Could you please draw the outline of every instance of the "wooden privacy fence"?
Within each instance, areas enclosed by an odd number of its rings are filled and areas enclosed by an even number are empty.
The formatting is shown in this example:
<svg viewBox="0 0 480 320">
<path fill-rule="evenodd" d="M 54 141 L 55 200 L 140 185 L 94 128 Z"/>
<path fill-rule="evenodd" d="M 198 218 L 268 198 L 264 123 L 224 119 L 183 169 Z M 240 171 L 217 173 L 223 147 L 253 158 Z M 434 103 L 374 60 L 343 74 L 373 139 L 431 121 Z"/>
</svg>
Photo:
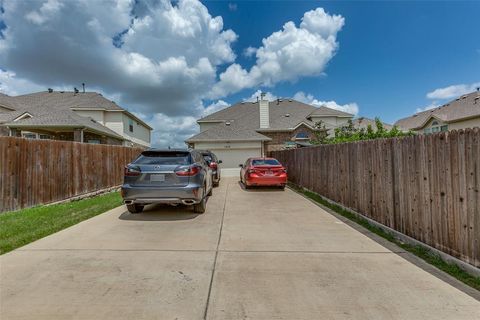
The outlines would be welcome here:
<svg viewBox="0 0 480 320">
<path fill-rule="evenodd" d="M 109 145 L 97 145 L 63 141 L 45 140 L 34 140 L 10 137 L 0 137 L 0 212 L 14 210 L 39 204 L 54 202 L 66 199 L 83 194 L 122 184 L 124 166 L 136 157 L 143 149 Z"/>
<path fill-rule="evenodd" d="M 291 150 L 276 151 L 271 154 L 287 167 L 289 178 L 293 183 L 306 188 L 354 210 L 378 222 L 476 266 L 480 266 L 480 130 L 477 128 L 430 135 L 419 135 L 411 137 L 375 140 L 333 145 L 327 145 Z"/>
</svg>

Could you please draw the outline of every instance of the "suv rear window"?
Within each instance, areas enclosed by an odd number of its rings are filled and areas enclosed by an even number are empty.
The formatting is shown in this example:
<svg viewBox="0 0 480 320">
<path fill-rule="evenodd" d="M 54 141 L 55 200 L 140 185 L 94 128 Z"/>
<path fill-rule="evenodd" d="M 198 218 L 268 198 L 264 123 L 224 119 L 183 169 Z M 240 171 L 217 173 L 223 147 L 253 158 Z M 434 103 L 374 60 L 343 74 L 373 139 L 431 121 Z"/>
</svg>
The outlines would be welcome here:
<svg viewBox="0 0 480 320">
<path fill-rule="evenodd" d="M 187 165 L 191 164 L 191 158 L 189 152 L 171 152 L 145 151 L 133 162 L 136 164 L 147 164 L 170 165 Z"/>
<path fill-rule="evenodd" d="M 253 166 L 272 165 L 280 165 L 280 164 L 277 160 L 273 159 L 255 159 L 251 161 Z"/>
</svg>

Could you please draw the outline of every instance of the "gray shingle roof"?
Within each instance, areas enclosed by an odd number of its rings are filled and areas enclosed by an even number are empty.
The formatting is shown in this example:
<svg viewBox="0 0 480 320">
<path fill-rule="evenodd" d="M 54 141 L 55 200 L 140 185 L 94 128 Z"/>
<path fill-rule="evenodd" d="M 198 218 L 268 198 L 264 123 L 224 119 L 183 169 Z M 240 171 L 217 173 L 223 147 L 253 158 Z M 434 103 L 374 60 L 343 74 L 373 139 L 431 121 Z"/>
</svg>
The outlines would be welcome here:
<svg viewBox="0 0 480 320">
<path fill-rule="evenodd" d="M 192 143 L 190 142 L 213 141 L 234 141 L 238 140 L 261 141 L 267 141 L 272 139 L 265 136 L 249 128 L 246 128 L 238 124 L 231 122 L 229 126 L 225 123 L 222 123 L 189 138 L 185 142 Z"/>
<path fill-rule="evenodd" d="M 282 99 L 279 103 L 277 100 L 269 102 L 270 124 L 270 129 L 289 129 L 294 127 L 302 121 L 310 124 L 314 124 L 308 117 L 313 114 L 344 117 L 353 117 L 353 115 L 347 113 L 322 106 L 318 108 L 292 99 Z M 254 129 L 259 128 L 259 107 L 258 102 L 244 102 L 235 104 L 198 120 L 200 122 L 238 120 L 241 118 L 248 118 L 254 122 L 248 121 L 247 127 Z M 287 113 L 290 116 L 286 117 Z"/>
<path fill-rule="evenodd" d="M 43 111 L 38 110 L 36 115 L 18 120 L 14 122 L 12 121 L 3 124 L 12 128 L 58 127 L 71 128 L 85 128 L 98 133 L 103 134 L 123 140 L 123 137 L 119 135 L 112 130 L 90 118 L 77 115 L 74 111 L 66 110 L 59 112 L 43 109 Z M 17 112 L 17 117 L 24 113 L 18 114 L 19 112 Z"/>
<path fill-rule="evenodd" d="M 64 109 L 69 108 L 101 108 L 107 110 L 124 110 L 114 102 L 105 98 L 101 94 L 94 92 L 90 92 L 80 93 L 55 91 L 53 92 L 40 92 L 16 96 L 13 98 L 18 102 L 19 108 L 22 104 L 26 108 L 42 106 L 47 106 L 51 108 L 59 108 Z"/>
<path fill-rule="evenodd" d="M 220 124 L 202 132 L 186 140 L 186 142 L 207 141 L 244 140 L 269 140 L 271 139 L 261 134 L 261 132 L 274 131 L 281 131 L 292 130 L 302 123 L 306 124 L 313 127 L 315 123 L 308 117 L 320 108 L 322 115 L 327 115 L 345 117 L 345 116 L 354 117 L 352 115 L 325 107 L 318 108 L 292 99 L 288 99 L 277 100 L 269 102 L 269 115 L 270 127 L 266 129 L 260 129 L 259 116 L 259 102 L 241 102 L 216 112 L 201 119 L 197 122 L 221 122 Z M 225 125 L 226 120 L 230 122 L 230 126 Z"/>
<path fill-rule="evenodd" d="M 6 107 L 6 108 L 15 110 L 18 108 L 15 103 L 14 98 L 14 97 L 9 96 L 2 93 L 0 93 L 0 107 Z"/>
<path fill-rule="evenodd" d="M 321 106 L 317 108 L 310 114 L 310 116 L 314 115 L 323 116 L 328 116 L 347 117 L 353 117 L 353 115 L 348 113 L 333 109 L 323 106 Z"/>
<path fill-rule="evenodd" d="M 476 91 L 462 96 L 448 103 L 437 108 L 417 113 L 412 116 L 398 120 L 395 124 L 402 129 L 421 129 L 432 116 L 446 123 L 458 121 L 462 119 L 477 117 L 480 117 L 480 92 Z"/>
</svg>

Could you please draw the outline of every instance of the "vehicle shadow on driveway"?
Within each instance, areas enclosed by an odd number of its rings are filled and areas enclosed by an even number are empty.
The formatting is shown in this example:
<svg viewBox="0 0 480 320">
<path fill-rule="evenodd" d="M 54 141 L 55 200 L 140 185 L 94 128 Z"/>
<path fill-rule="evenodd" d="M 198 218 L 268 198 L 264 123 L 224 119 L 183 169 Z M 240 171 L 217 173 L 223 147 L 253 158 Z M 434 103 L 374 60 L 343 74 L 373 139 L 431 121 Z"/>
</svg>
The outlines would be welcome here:
<svg viewBox="0 0 480 320">
<path fill-rule="evenodd" d="M 142 213 L 135 214 L 129 213 L 126 209 L 119 217 L 120 220 L 135 221 L 170 221 L 189 220 L 194 219 L 200 214 L 193 213 L 191 206 L 177 205 L 179 206 L 159 205 L 147 205 Z"/>
<path fill-rule="evenodd" d="M 246 189 L 244 184 L 240 181 L 238 181 L 238 184 L 243 191 L 250 192 L 284 192 L 284 190 L 279 187 L 261 186 L 250 187 L 249 189 Z"/>
</svg>

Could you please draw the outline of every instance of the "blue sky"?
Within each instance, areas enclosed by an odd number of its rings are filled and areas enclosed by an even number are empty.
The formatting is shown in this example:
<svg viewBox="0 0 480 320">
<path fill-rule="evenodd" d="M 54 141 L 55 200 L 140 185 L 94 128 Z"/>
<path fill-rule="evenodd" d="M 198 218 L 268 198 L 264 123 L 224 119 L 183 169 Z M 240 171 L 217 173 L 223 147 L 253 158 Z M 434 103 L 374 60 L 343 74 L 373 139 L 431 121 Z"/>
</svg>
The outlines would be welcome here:
<svg viewBox="0 0 480 320">
<path fill-rule="evenodd" d="M 368 117 L 379 116 L 383 121 L 391 123 L 426 108 L 432 108 L 480 86 L 480 2 L 348 1 L 274 1 L 122 0 L 94 1 L 47 0 L 29 1 L 3 0 L 0 4 L 0 92 L 15 95 L 53 88 L 57 90 L 71 90 L 85 82 L 87 90 L 100 92 L 149 123 L 154 129 L 152 142 L 156 146 L 184 146 L 184 140 L 198 131 L 197 119 L 240 100 L 254 99 L 260 90 L 268 92 L 270 98 L 291 97 L 316 106 L 322 105 Z"/>
<path fill-rule="evenodd" d="M 264 90 L 272 91 L 279 96 L 292 96 L 299 90 L 310 93 L 323 100 L 334 100 L 339 103 L 356 102 L 359 106 L 359 115 L 371 117 L 378 116 L 391 123 L 429 105 L 433 101 L 425 96 L 435 89 L 460 84 L 480 82 L 480 2 L 424 2 L 402 1 L 393 2 L 337 1 L 333 2 L 303 1 L 240 1 L 234 2 L 204 1 L 212 14 L 223 16 L 225 27 L 234 29 L 240 37 L 233 47 L 239 53 L 248 46 L 259 47 L 264 37 L 279 29 L 289 19 L 297 24 L 305 12 L 322 6 L 329 14 L 341 14 L 345 19 L 345 24 L 337 37 L 339 49 L 325 70 L 325 76 L 303 78 L 294 83 L 286 82 Z M 242 98 L 247 92 L 241 92 L 229 98 L 229 103 Z M 249 66 L 255 61 L 239 56 L 242 65 Z M 236 11 L 229 10 L 229 3 L 236 3 Z"/>
</svg>

